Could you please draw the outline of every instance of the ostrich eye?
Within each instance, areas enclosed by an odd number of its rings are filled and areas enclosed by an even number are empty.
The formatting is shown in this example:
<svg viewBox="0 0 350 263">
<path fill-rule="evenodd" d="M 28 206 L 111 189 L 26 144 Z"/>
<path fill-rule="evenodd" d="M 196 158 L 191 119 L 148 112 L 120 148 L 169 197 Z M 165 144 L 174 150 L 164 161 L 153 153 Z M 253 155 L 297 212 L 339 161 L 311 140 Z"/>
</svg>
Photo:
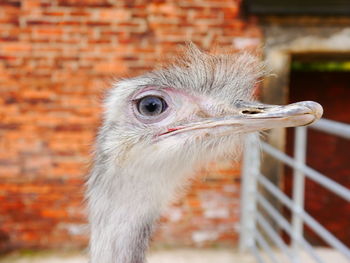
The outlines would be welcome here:
<svg viewBox="0 0 350 263">
<path fill-rule="evenodd" d="M 167 107 L 167 104 L 165 100 L 159 97 L 153 96 L 146 96 L 138 101 L 137 108 L 140 113 L 145 116 L 156 116 L 164 112 Z"/>
</svg>

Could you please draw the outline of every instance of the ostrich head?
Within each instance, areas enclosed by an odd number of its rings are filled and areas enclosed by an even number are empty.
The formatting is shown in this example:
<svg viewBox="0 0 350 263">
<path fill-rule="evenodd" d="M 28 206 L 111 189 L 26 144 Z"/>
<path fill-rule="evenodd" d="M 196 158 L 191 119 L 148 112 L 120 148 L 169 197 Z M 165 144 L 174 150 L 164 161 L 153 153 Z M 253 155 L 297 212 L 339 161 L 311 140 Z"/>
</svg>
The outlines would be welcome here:
<svg viewBox="0 0 350 263">
<path fill-rule="evenodd" d="M 256 83 L 263 75 L 263 67 L 253 56 L 246 54 L 224 55 L 212 55 L 204 53 L 195 47 L 190 45 L 185 56 L 172 65 L 131 79 L 125 79 L 116 83 L 107 96 L 105 103 L 104 121 L 97 140 L 94 166 L 87 184 L 87 197 L 89 205 L 89 218 L 91 226 L 90 254 L 92 263 L 142 263 L 154 222 L 167 204 L 182 187 L 195 169 L 209 161 L 225 158 L 235 158 L 242 143 L 242 136 L 247 133 L 277 127 L 304 125 L 311 123 L 321 116 L 323 110 L 319 104 L 312 102 L 302 102 L 284 106 L 275 106 L 258 103 L 253 100 L 252 91 Z"/>
</svg>

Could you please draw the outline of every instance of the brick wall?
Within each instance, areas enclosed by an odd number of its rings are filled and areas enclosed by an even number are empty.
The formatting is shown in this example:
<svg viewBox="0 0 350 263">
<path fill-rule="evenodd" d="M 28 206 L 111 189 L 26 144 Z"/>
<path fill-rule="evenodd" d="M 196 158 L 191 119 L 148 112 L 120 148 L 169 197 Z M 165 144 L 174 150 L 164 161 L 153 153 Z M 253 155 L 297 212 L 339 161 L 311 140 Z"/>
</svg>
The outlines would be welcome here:
<svg viewBox="0 0 350 263">
<path fill-rule="evenodd" d="M 83 184 L 90 156 L 90 150 L 99 121 L 101 96 L 112 78 L 130 76 L 152 69 L 158 60 L 172 55 L 183 41 L 190 40 L 207 49 L 214 45 L 237 48 L 255 48 L 260 43 L 261 33 L 254 21 L 244 21 L 239 18 L 239 0 L 197 0 L 164 1 L 60 0 L 0 0 L 0 250 L 18 248 L 83 247 L 87 242 L 83 200 Z M 237 238 L 236 230 L 238 215 L 239 173 L 236 165 L 229 163 L 203 172 L 204 176 L 196 180 L 188 195 L 168 210 L 155 238 L 155 245 L 186 245 L 190 246 L 233 245 Z"/>
</svg>

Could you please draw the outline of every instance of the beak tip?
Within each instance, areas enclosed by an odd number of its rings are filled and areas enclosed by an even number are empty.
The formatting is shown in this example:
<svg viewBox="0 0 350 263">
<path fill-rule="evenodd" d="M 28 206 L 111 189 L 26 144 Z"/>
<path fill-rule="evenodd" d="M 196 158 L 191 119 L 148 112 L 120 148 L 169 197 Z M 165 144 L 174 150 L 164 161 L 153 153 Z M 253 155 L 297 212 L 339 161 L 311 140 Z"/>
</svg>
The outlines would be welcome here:
<svg viewBox="0 0 350 263">
<path fill-rule="evenodd" d="M 304 106 L 310 109 L 312 114 L 314 115 L 315 119 L 314 121 L 316 121 L 322 117 L 323 113 L 323 108 L 319 103 L 312 101 L 306 101 L 302 103 L 305 105 Z"/>
</svg>

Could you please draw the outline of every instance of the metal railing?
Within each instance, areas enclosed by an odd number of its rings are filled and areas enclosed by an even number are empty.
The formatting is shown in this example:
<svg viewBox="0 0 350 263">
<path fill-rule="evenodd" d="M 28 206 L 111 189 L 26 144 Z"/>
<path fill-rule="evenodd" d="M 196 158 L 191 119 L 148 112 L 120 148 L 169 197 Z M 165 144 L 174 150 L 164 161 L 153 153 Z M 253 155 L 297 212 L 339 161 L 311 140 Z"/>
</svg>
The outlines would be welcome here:
<svg viewBox="0 0 350 263">
<path fill-rule="evenodd" d="M 273 263 L 285 262 L 304 263 L 300 258 L 300 251 L 304 251 L 315 263 L 326 263 L 311 244 L 304 237 L 303 229 L 305 224 L 322 238 L 328 245 L 341 254 L 345 258 L 346 262 L 350 262 L 350 249 L 308 213 L 304 209 L 305 178 L 311 179 L 350 203 L 350 190 L 310 167 L 305 164 L 307 144 L 307 128 L 314 129 L 350 140 L 350 125 L 325 119 L 321 119 L 316 123 L 308 127 L 296 127 L 294 150 L 294 159 L 265 142 L 259 142 L 256 134 L 249 135 L 246 141 L 242 171 L 242 202 L 240 246 L 241 251 L 249 250 L 255 255 L 257 262 L 265 262 L 263 254 Z M 293 169 L 293 190 L 291 199 L 273 183 L 260 172 L 260 161 L 262 152 L 270 155 Z M 291 223 L 286 219 L 281 212 L 272 205 L 259 190 L 260 186 L 291 211 Z M 279 232 L 265 217 L 266 214 L 291 238 L 291 245 L 286 244 Z M 288 261 L 282 260 L 280 254 Z M 276 250 L 280 252 L 279 256 L 276 255 Z"/>
</svg>

